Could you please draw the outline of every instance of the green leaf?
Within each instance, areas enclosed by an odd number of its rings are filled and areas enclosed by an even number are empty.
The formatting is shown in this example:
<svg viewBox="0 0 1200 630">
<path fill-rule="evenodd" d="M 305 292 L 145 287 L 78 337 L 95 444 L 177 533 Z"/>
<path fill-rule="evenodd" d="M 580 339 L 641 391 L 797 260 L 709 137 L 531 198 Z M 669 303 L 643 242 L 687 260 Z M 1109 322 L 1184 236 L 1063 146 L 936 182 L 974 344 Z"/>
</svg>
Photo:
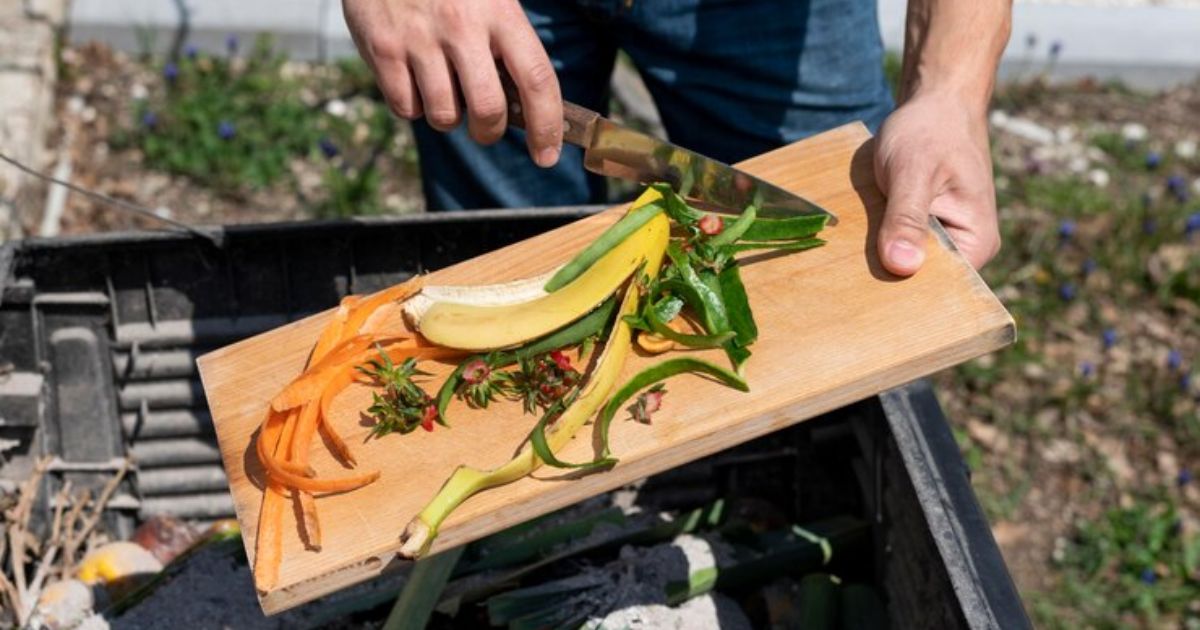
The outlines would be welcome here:
<svg viewBox="0 0 1200 630">
<path fill-rule="evenodd" d="M 423 557 L 416 562 L 384 625 L 384 630 L 421 630 L 426 627 L 440 596 L 465 548 L 460 546 L 432 556 Z"/>
<path fill-rule="evenodd" d="M 663 206 L 657 202 L 648 204 L 631 211 L 607 229 L 574 258 L 560 269 L 547 283 L 544 288 L 548 292 L 554 292 L 573 281 L 589 268 L 598 260 L 648 222 L 663 211 Z"/>
<path fill-rule="evenodd" d="M 708 244 L 714 248 L 718 248 L 732 244 L 739 240 L 755 221 L 757 214 L 757 207 L 753 205 L 747 207 L 737 219 L 718 234 L 710 239 Z"/>
<path fill-rule="evenodd" d="M 768 250 L 787 252 L 802 251 L 815 248 L 825 244 L 826 241 L 816 238 L 808 238 L 799 241 L 783 242 L 751 242 L 743 241 L 733 245 L 725 246 L 724 251 L 733 254 L 741 253 L 749 251 Z"/>
<path fill-rule="evenodd" d="M 736 335 L 736 344 L 745 349 L 757 339 L 758 331 L 749 302 L 748 296 L 740 276 L 740 268 L 736 263 L 726 268 L 718 274 L 718 280 L 732 330 Z"/>
<path fill-rule="evenodd" d="M 824 215 L 812 215 L 781 219 L 757 219 L 740 237 L 747 241 L 771 241 L 794 240 L 810 237 L 821 231 L 827 225 L 828 217 Z"/>
<path fill-rule="evenodd" d="M 600 436 L 600 455 L 591 465 L 609 465 L 617 461 L 611 457 L 608 435 L 611 423 L 617 412 L 627 401 L 640 391 L 673 376 L 684 373 L 698 373 L 712 375 L 725 384 L 740 391 L 750 391 L 747 382 L 740 376 L 716 365 L 703 360 L 690 357 L 681 357 L 664 361 L 643 370 L 635 375 L 613 394 L 601 411 L 597 426 Z"/>
</svg>

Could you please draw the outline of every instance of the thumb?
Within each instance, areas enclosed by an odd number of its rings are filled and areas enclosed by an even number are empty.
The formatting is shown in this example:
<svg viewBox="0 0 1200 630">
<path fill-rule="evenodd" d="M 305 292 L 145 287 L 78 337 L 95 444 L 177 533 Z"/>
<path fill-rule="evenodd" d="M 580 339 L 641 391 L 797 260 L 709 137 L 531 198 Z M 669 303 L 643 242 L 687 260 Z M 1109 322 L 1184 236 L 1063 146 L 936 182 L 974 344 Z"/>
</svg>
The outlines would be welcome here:
<svg viewBox="0 0 1200 630">
<path fill-rule="evenodd" d="M 925 249 L 929 227 L 929 215 L 934 193 L 929 177 L 909 171 L 888 173 L 887 204 L 878 239 L 879 254 L 884 266 L 889 272 L 902 276 L 910 276 L 919 270 L 926 257 Z"/>
</svg>

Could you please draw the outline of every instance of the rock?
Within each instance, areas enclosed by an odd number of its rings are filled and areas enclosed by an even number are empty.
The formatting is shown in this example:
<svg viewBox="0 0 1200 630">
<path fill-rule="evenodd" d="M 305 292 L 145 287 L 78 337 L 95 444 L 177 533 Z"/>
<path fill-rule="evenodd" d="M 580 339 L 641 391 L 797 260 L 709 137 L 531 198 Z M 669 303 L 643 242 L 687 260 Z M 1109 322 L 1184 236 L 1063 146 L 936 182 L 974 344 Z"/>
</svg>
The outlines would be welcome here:
<svg viewBox="0 0 1200 630">
<path fill-rule="evenodd" d="M 967 425 L 967 432 L 971 439 L 989 451 L 1003 451 L 1007 450 L 1008 444 L 1008 438 L 998 429 L 994 426 L 975 419 L 969 419 Z"/>
<path fill-rule="evenodd" d="M 1121 135 L 1126 141 L 1139 142 L 1145 140 L 1148 135 L 1148 131 L 1146 127 L 1139 123 L 1128 123 L 1121 127 Z"/>
<path fill-rule="evenodd" d="M 1011 521 L 999 521 L 992 529 L 996 543 L 1002 547 L 1009 547 L 1013 545 L 1021 543 L 1026 536 L 1029 528 L 1027 524 L 1021 523 L 1015 523 Z"/>
<path fill-rule="evenodd" d="M 1043 448 L 1041 454 L 1044 461 L 1053 464 L 1073 464 L 1079 462 L 1081 453 L 1077 445 L 1065 439 L 1055 439 Z"/>
<path fill-rule="evenodd" d="M 1176 483 L 1180 469 L 1177 457 L 1172 452 L 1159 450 L 1156 456 L 1156 461 L 1159 472 L 1163 479 L 1163 484 L 1169 486 Z"/>
<path fill-rule="evenodd" d="M 94 600 L 91 588 L 79 580 L 68 579 L 52 583 L 43 589 L 37 603 L 30 627 L 44 627 L 50 630 L 65 630 L 78 627 L 86 619 L 92 615 Z"/>
<path fill-rule="evenodd" d="M 1056 137 L 1054 132 L 1030 120 L 1023 118 L 993 115 L 991 119 L 993 126 L 1000 130 L 1017 137 L 1042 145 L 1049 145 L 1055 142 Z"/>
<path fill-rule="evenodd" d="M 1197 142 L 1194 140 L 1187 139 L 1189 140 L 1181 140 L 1177 142 L 1174 147 L 1174 151 L 1179 158 L 1186 160 L 1190 160 L 1196 157 L 1197 153 Z"/>
<path fill-rule="evenodd" d="M 1084 432 L 1085 441 L 1101 456 L 1116 479 L 1119 487 L 1123 487 L 1136 480 L 1136 472 L 1128 458 L 1124 442 L 1114 438 L 1102 437 L 1089 432 Z M 1123 496 L 1123 501 L 1128 499 Z"/>
<path fill-rule="evenodd" d="M 338 118 L 342 118 L 346 116 L 348 109 L 346 102 L 340 99 L 333 99 L 326 103 L 325 112 L 331 116 Z"/>
</svg>

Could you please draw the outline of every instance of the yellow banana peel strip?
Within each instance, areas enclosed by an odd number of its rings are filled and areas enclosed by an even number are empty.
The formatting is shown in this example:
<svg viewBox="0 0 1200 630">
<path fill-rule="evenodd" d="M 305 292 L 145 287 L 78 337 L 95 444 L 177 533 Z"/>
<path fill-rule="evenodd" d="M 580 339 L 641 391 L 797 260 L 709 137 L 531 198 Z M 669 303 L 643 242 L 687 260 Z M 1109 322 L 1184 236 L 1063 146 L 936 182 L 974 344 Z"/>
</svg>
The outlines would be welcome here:
<svg viewBox="0 0 1200 630">
<path fill-rule="evenodd" d="M 478 492 L 515 481 L 533 472 L 543 464 L 528 443 L 514 459 L 501 467 L 488 471 L 462 465 L 457 469 L 430 503 L 408 525 L 402 537 L 403 543 L 399 553 L 406 558 L 416 558 L 427 551 L 444 519 L 461 503 Z M 598 410 L 612 393 L 632 345 L 632 331 L 623 318 L 636 312 L 639 298 L 638 285 L 633 282 L 629 282 L 610 334 L 592 372 L 577 398 L 561 415 L 547 433 L 547 441 L 553 453 L 559 451 Z M 661 266 L 669 235 L 669 220 L 660 214 L 642 228 L 648 234 L 636 241 L 643 246 L 635 266 L 623 280 L 627 280 L 644 261 L 644 273 L 651 278 L 656 276 Z"/>
<path fill-rule="evenodd" d="M 408 313 L 424 337 L 438 345 L 473 351 L 484 351 L 513 347 L 559 329 L 584 316 L 610 296 L 639 268 L 659 241 L 666 239 L 669 232 L 669 221 L 661 212 L 656 216 L 619 242 L 567 284 L 553 291 L 526 301 L 505 304 L 481 303 L 476 300 L 439 300 Z M 632 206 L 630 213 L 661 199 L 659 192 L 649 188 Z"/>
</svg>

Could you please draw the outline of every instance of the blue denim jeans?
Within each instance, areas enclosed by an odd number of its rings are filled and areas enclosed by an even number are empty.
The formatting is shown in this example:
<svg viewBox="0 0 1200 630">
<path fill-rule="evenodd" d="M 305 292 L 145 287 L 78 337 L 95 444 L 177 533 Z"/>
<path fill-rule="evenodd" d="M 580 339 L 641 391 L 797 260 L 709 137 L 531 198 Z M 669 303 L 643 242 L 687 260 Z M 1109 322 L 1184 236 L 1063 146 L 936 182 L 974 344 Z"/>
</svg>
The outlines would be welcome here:
<svg viewBox="0 0 1200 630">
<path fill-rule="evenodd" d="M 556 68 L 564 98 L 603 113 L 608 110 L 609 82 L 618 49 L 625 51 L 643 77 L 657 105 L 670 141 L 729 164 L 848 122 L 861 120 L 875 131 L 894 105 L 881 68 L 883 51 L 876 15 L 876 0 L 523 0 L 524 8 Z M 585 173 L 580 150 L 567 146 L 555 168 L 539 169 L 528 156 L 522 131 L 510 129 L 497 144 L 483 148 L 471 140 L 464 124 L 447 134 L 439 133 L 420 121 L 414 124 L 425 194 L 429 210 L 548 206 L 606 202 L 604 179 Z"/>
</svg>

